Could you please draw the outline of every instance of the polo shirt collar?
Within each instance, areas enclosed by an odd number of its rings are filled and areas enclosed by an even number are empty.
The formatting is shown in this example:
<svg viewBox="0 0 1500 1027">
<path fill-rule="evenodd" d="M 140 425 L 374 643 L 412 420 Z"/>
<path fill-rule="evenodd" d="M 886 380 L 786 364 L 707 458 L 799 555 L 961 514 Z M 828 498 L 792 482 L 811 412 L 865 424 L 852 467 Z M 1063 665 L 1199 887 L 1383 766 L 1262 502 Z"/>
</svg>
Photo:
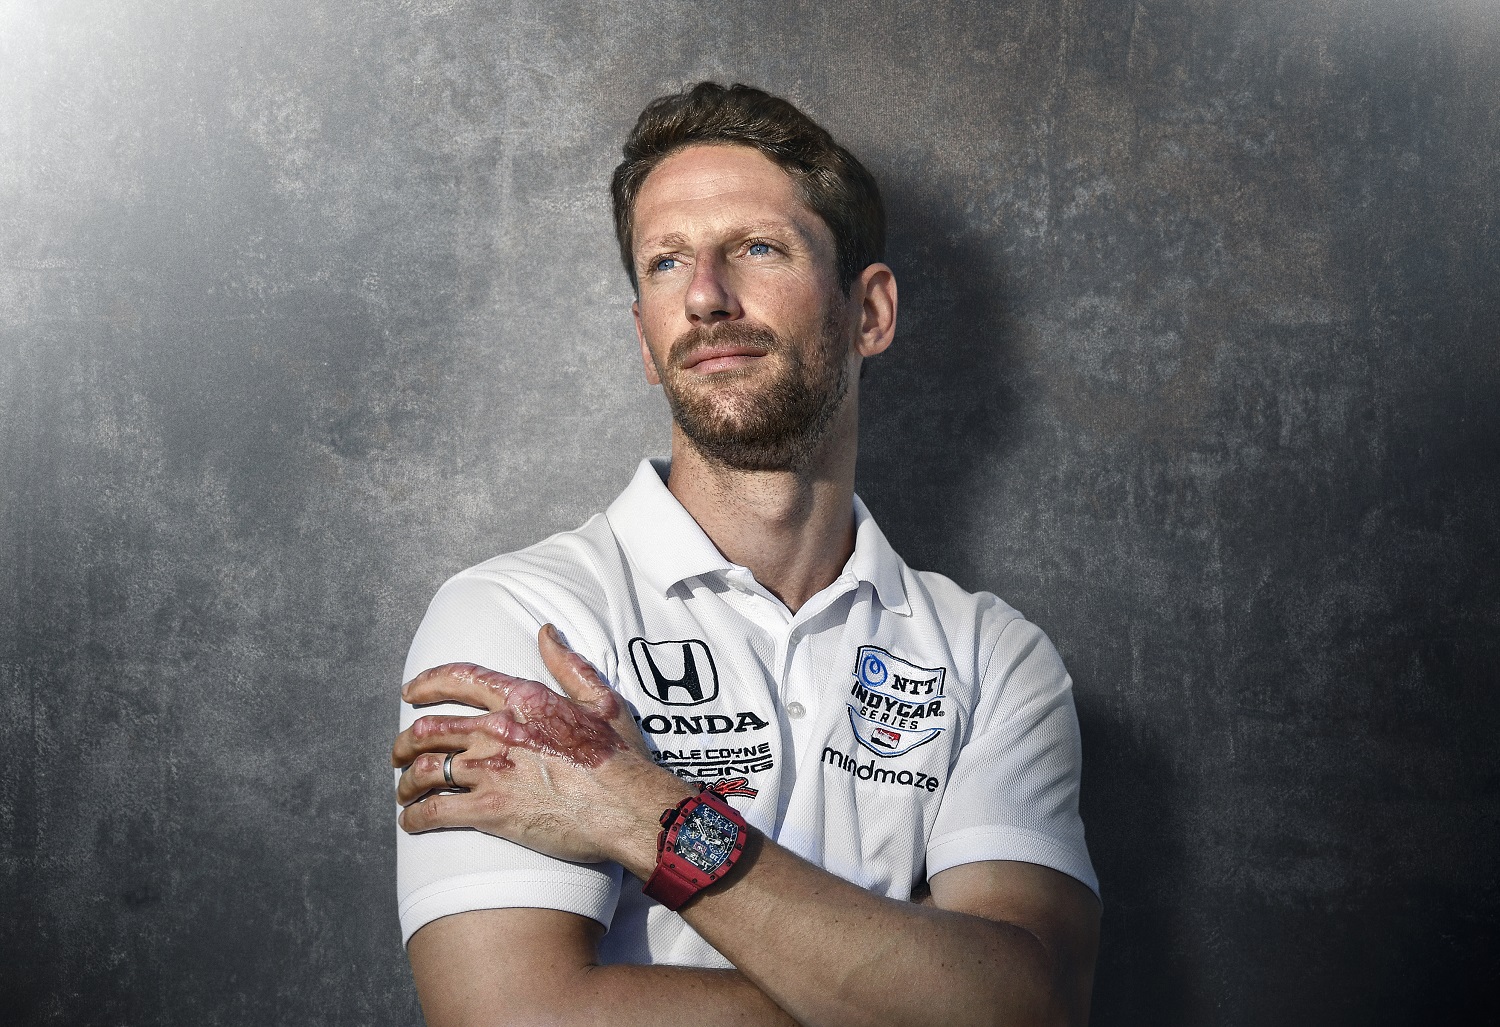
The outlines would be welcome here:
<svg viewBox="0 0 1500 1027">
<path fill-rule="evenodd" d="M 712 573 L 732 571 L 737 566 L 727 560 L 665 485 L 669 461 L 642 460 L 630 484 L 606 511 L 608 523 L 644 582 L 663 596 L 680 582 Z M 870 582 L 882 603 L 888 610 L 905 615 L 910 614 L 902 573 L 903 564 L 859 496 L 854 497 L 855 549 L 844 569 L 844 577 Z"/>
<path fill-rule="evenodd" d="M 889 611 L 903 615 L 911 614 L 904 583 L 904 562 L 891 546 L 861 498 L 857 494 L 854 498 L 855 548 L 844 570 L 858 580 L 871 582 L 882 605 Z"/>
<path fill-rule="evenodd" d="M 625 550 L 641 579 L 659 594 L 665 595 L 679 582 L 717 571 L 729 571 L 735 566 L 722 555 L 697 523 L 665 485 L 669 461 L 642 460 L 630 484 L 605 512 L 611 529 Z"/>
</svg>

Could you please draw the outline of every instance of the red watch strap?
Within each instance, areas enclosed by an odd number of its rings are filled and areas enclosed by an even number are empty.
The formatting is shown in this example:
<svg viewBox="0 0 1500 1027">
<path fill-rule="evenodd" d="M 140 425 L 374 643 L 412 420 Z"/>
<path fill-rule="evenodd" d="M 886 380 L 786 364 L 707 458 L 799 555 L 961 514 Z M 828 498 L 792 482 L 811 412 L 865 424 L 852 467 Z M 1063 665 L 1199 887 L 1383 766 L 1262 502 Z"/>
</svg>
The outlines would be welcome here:
<svg viewBox="0 0 1500 1027">
<path fill-rule="evenodd" d="M 677 910 L 696 894 L 702 886 L 679 875 L 664 862 L 659 861 L 651 876 L 644 885 L 643 891 L 649 897 L 654 899 L 669 910 Z"/>
</svg>

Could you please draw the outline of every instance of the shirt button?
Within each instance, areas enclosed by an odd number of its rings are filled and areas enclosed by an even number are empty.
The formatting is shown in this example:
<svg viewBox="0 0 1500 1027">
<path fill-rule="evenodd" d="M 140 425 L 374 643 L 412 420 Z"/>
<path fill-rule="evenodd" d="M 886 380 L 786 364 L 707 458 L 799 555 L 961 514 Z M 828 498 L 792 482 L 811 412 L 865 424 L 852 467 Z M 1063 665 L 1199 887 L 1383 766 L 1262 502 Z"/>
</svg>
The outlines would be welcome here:
<svg viewBox="0 0 1500 1027">
<path fill-rule="evenodd" d="M 789 717 L 793 719 L 801 719 L 806 713 L 805 707 L 801 703 L 793 701 L 787 704 L 786 711 Z"/>
</svg>

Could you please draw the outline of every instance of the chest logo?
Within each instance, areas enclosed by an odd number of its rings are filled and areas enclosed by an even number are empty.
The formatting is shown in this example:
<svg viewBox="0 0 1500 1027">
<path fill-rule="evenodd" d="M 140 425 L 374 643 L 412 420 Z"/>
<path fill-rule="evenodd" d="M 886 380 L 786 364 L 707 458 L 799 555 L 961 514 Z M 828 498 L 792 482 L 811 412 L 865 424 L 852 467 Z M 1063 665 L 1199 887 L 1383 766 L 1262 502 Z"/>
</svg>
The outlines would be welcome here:
<svg viewBox="0 0 1500 1027">
<path fill-rule="evenodd" d="M 857 739 L 865 748 L 882 757 L 899 756 L 936 738 L 946 727 L 943 694 L 946 669 L 920 667 L 897 657 L 878 646 L 866 645 L 858 649 L 853 674 L 854 682 L 847 705 L 851 727 Z"/>
<path fill-rule="evenodd" d="M 629 641 L 629 653 L 633 667 L 643 690 L 650 697 L 666 705 L 691 706 L 709 702 L 718 697 L 719 684 L 714 660 L 705 642 L 697 639 L 650 642 L 639 636 Z"/>
</svg>

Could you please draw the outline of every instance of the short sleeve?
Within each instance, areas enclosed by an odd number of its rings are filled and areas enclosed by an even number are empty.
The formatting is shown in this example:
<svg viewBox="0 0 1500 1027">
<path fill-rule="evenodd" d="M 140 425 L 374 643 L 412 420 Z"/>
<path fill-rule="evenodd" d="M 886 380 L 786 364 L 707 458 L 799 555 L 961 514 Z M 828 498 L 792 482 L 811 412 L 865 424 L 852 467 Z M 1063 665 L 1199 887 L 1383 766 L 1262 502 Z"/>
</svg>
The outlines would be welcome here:
<svg viewBox="0 0 1500 1027">
<path fill-rule="evenodd" d="M 616 864 L 576 864 L 548 857 L 506 840 L 468 829 L 442 830 L 412 836 L 397 828 L 397 870 L 399 913 L 404 943 L 423 925 L 444 916 L 479 909 L 522 907 L 549 908 L 580 914 L 609 926 L 619 897 L 622 871 Z M 409 650 L 403 682 L 428 668 L 452 662 L 469 662 L 538 680 L 551 681 L 537 652 L 536 633 L 550 619 L 569 639 L 590 634 L 585 629 L 575 633 L 565 617 L 522 599 L 507 584 L 504 574 L 475 570 L 461 573 L 443 586 L 432 602 Z M 473 715 L 474 709 L 458 705 L 425 707 L 419 711 L 402 702 L 400 726 L 404 729 L 420 716 L 435 713 Z"/>
<path fill-rule="evenodd" d="M 961 864 L 988 860 L 1013 860 L 1045 865 L 1074 877 L 1098 894 L 1098 883 L 1088 855 L 1078 808 L 1081 748 L 1070 679 L 1055 648 L 1040 629 L 1019 617 L 1004 624 L 983 672 L 981 690 L 967 740 L 957 758 L 927 845 L 928 876 Z"/>
</svg>

